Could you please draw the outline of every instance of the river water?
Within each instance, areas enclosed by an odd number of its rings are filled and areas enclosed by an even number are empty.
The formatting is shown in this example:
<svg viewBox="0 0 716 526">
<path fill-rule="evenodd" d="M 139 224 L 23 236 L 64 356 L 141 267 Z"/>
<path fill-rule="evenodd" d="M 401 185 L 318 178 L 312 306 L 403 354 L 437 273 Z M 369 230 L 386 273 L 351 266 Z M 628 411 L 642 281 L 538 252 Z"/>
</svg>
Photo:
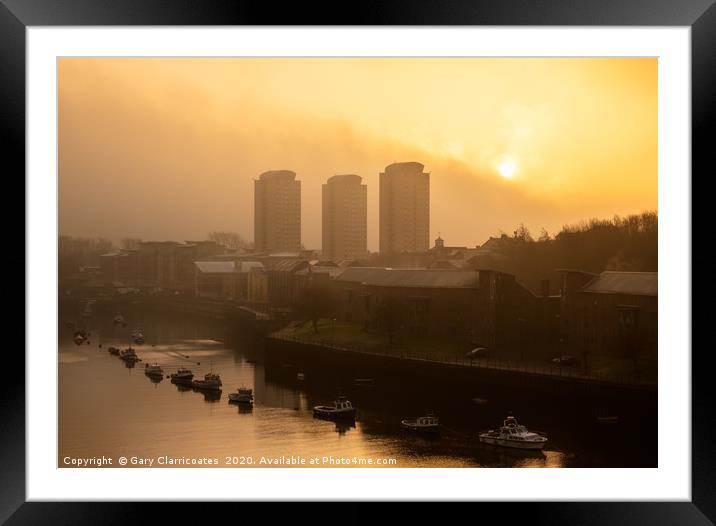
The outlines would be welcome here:
<svg viewBox="0 0 716 526">
<path fill-rule="evenodd" d="M 61 312 L 59 334 L 59 394 L 58 467 L 72 467 L 75 459 L 110 458 L 115 467 L 120 457 L 127 458 L 127 467 L 167 467 L 312 467 L 533 467 L 656 467 L 656 408 L 618 404 L 620 421 L 615 425 L 597 424 L 594 416 L 605 407 L 600 402 L 532 396 L 530 392 L 507 393 L 476 386 L 451 386 L 382 378 L 371 386 L 354 385 L 338 372 L 302 370 L 300 364 L 274 363 L 266 358 L 262 340 L 240 334 L 224 324 L 184 315 L 172 316 L 140 311 L 125 313 L 126 327 L 115 326 L 110 314 L 83 321 Z M 510 410 L 527 427 L 546 432 L 550 438 L 543 452 L 531 453 L 480 444 L 474 437 L 478 431 L 498 426 Z M 312 418 L 312 406 L 329 403 L 342 391 L 359 409 L 354 427 Z M 220 373 L 223 385 L 222 393 L 205 393 L 173 384 L 166 376 L 180 367 L 189 367 L 198 379 L 208 372 Z M 436 412 L 446 430 L 438 437 L 415 436 L 401 430 L 400 419 L 420 416 L 428 410 Z M 108 346 L 128 347 L 132 329 L 142 327 L 147 343 L 133 346 L 141 359 L 132 369 L 107 351 Z M 250 411 L 229 402 L 227 394 L 242 386 L 254 389 L 255 402 Z M 75 345 L 68 322 L 83 324 L 90 331 L 89 344 Z M 155 362 L 162 366 L 165 377 L 155 382 L 143 373 L 146 364 Z M 474 397 L 486 398 L 486 403 L 473 402 Z M 608 413 L 615 413 L 612 400 Z"/>
</svg>

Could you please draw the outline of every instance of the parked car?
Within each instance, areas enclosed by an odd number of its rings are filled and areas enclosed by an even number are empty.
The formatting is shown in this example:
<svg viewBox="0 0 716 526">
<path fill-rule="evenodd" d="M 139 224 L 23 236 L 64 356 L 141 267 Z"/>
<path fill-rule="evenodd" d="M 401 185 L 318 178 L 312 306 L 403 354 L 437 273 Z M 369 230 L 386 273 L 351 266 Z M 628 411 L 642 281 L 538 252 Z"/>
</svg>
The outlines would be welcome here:
<svg viewBox="0 0 716 526">
<path fill-rule="evenodd" d="M 489 349 L 487 348 L 482 347 L 478 347 L 474 349 L 465 354 L 466 357 L 471 359 L 479 357 L 486 355 L 489 351 Z"/>
<path fill-rule="evenodd" d="M 564 355 L 552 359 L 552 363 L 559 365 L 564 366 L 574 365 L 576 363 L 574 357 L 573 357 L 569 355 Z"/>
</svg>

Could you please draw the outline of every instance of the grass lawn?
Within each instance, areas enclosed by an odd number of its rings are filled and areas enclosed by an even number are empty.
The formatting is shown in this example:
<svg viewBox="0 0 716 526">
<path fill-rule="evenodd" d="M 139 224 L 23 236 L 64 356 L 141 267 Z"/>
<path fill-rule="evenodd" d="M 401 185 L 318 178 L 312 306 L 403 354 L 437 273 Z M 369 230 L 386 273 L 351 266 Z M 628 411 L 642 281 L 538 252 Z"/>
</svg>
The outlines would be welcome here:
<svg viewBox="0 0 716 526">
<path fill-rule="evenodd" d="M 321 319 L 318 324 L 318 332 L 316 333 L 311 322 L 307 322 L 303 327 L 282 329 L 281 334 L 308 342 L 326 344 L 378 353 L 398 355 L 407 354 L 416 357 L 451 359 L 461 359 L 470 348 L 469 344 L 426 338 L 418 338 L 413 336 L 401 335 L 398 330 L 394 335 L 394 342 L 389 346 L 387 335 L 375 334 L 364 331 L 360 325 L 341 321 L 333 321 L 326 319 Z"/>
<path fill-rule="evenodd" d="M 424 337 L 401 335 L 399 331 L 394 334 L 394 343 L 389 346 L 387 335 L 377 334 L 364 331 L 360 325 L 346 322 L 320 319 L 316 333 L 311 322 L 306 322 L 302 327 L 290 326 L 277 332 L 277 336 L 282 335 L 306 342 L 346 348 L 358 351 L 453 362 L 469 362 L 464 356 L 472 347 L 464 342 L 456 342 Z M 616 381 L 630 377 L 635 377 L 651 381 L 656 381 L 656 364 L 639 364 L 635 371 L 633 360 L 605 355 L 590 355 L 588 359 L 589 365 L 589 374 Z M 551 363 L 551 357 L 559 355 L 561 351 L 529 347 L 522 352 L 518 349 L 501 350 L 488 356 L 489 360 L 520 366 L 541 368 L 553 374 L 559 368 Z M 574 354 L 577 364 L 564 369 L 566 373 L 583 373 L 581 357 Z"/>
</svg>

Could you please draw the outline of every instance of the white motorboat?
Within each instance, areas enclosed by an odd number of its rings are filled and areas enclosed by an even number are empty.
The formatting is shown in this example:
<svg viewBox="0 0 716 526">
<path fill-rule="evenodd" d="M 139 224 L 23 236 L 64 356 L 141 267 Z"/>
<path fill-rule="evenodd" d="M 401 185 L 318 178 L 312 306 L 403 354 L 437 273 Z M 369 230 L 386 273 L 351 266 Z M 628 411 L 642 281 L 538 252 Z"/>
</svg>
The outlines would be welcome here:
<svg viewBox="0 0 716 526">
<path fill-rule="evenodd" d="M 191 383 L 194 376 L 191 370 L 184 368 L 179 368 L 177 372 L 170 375 L 172 381 L 179 383 Z"/>
<path fill-rule="evenodd" d="M 159 377 L 163 376 L 163 369 L 156 362 L 152 364 L 147 364 L 145 367 L 145 374 L 151 376 L 159 376 Z"/>
<path fill-rule="evenodd" d="M 313 413 L 314 417 L 329 419 L 351 419 L 355 418 L 356 409 L 348 399 L 344 396 L 339 396 L 337 400 L 334 401 L 333 406 L 315 406 L 313 409 Z"/>
<path fill-rule="evenodd" d="M 228 396 L 230 402 L 233 402 L 245 404 L 249 404 L 253 403 L 253 392 L 251 388 L 239 387 L 237 392 L 231 393 Z"/>
<path fill-rule="evenodd" d="M 441 428 L 438 417 L 431 412 L 427 413 L 429 414 L 417 418 L 416 420 L 402 420 L 401 424 L 404 429 L 411 431 L 429 433 L 436 433 L 440 432 Z"/>
<path fill-rule="evenodd" d="M 208 390 L 220 390 L 222 383 L 219 375 L 212 373 L 207 373 L 202 380 L 193 380 L 192 385 L 194 388 Z"/>
<path fill-rule="evenodd" d="M 500 446 L 522 449 L 537 450 L 541 450 L 544 446 L 548 439 L 546 436 L 534 432 L 530 432 L 525 426 L 519 424 L 514 416 L 508 416 L 504 421 L 502 426 L 497 430 L 490 430 L 479 434 L 479 442 Z"/>
</svg>

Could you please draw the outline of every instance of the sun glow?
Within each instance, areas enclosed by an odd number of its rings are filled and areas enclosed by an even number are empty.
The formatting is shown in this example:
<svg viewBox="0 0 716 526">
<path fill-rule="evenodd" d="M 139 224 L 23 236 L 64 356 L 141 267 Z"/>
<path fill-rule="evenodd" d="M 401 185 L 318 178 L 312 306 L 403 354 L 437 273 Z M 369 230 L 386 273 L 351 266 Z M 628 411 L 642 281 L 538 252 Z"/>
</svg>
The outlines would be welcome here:
<svg viewBox="0 0 716 526">
<path fill-rule="evenodd" d="M 509 179 L 513 177 L 517 170 L 517 164 L 514 160 L 510 158 L 506 158 L 499 163 L 498 170 L 502 177 Z"/>
</svg>

